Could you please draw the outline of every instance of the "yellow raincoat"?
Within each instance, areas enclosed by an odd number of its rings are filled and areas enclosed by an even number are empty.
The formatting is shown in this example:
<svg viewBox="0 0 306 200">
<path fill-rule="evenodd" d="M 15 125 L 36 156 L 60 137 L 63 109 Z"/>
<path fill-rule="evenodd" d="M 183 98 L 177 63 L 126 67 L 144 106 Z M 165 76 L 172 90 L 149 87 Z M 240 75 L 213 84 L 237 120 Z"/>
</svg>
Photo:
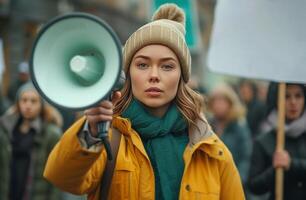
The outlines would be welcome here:
<svg viewBox="0 0 306 200">
<path fill-rule="evenodd" d="M 200 126 L 200 130 L 189 131 L 189 143 L 184 152 L 184 156 L 185 167 L 181 183 L 179 199 L 184 200 L 195 200 L 199 199 L 208 200 L 244 200 L 244 195 L 239 174 L 233 161 L 231 153 L 217 136 L 203 126 Z M 74 194 L 88 194 L 88 200 L 99 200 L 100 187 L 100 183 L 106 160 L 106 153 L 103 147 L 92 150 L 87 149 L 82 146 L 78 137 L 79 132 L 82 128 L 86 118 L 82 118 L 69 129 L 66 132 L 50 154 L 44 173 L 45 178 L 61 189 Z M 112 123 L 113 127 L 117 128 L 122 134 L 113 178 L 108 199 L 120 200 L 124 199 L 133 200 L 154 200 L 155 191 L 154 174 L 151 164 L 138 133 L 131 128 L 131 123 L 125 118 L 115 117 Z"/>
</svg>

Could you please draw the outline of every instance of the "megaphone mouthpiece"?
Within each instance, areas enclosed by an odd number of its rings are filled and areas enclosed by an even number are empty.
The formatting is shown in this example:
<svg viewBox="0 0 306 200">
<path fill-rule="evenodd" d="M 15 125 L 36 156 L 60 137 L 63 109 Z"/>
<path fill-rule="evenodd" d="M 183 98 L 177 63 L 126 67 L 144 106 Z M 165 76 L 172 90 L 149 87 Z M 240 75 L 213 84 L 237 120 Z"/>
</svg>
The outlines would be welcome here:
<svg viewBox="0 0 306 200">
<path fill-rule="evenodd" d="M 78 73 L 85 69 L 86 67 L 86 59 L 84 57 L 77 55 L 78 56 L 74 56 L 71 60 L 70 62 L 70 66 L 71 70 L 75 73 Z"/>
<path fill-rule="evenodd" d="M 102 77 L 104 70 L 104 65 L 103 60 L 100 59 L 94 56 L 84 56 L 76 55 L 71 59 L 70 63 L 70 67 L 71 71 L 75 74 L 80 81 L 81 84 L 87 85 L 91 85 L 95 83 Z"/>
</svg>

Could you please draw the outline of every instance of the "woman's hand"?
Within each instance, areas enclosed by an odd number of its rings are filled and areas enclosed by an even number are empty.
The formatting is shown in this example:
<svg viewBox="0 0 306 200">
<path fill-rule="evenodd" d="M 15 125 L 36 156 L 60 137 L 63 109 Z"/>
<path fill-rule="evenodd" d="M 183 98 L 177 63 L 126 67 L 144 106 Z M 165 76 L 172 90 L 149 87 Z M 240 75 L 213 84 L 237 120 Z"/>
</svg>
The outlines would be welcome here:
<svg viewBox="0 0 306 200">
<path fill-rule="evenodd" d="M 112 96 L 112 102 L 107 100 L 102 101 L 98 106 L 87 109 L 84 113 L 88 122 L 89 126 L 90 132 L 92 135 L 92 136 L 96 137 L 98 132 L 97 123 L 105 121 L 111 121 L 113 117 L 113 103 L 114 103 L 121 97 L 121 93 L 118 91 L 116 92 L 114 92 Z"/>
<path fill-rule="evenodd" d="M 291 158 L 289 154 L 286 150 L 281 150 L 283 151 L 275 151 L 273 157 L 273 167 L 276 168 L 285 168 L 287 171 L 290 167 L 291 162 Z"/>
</svg>

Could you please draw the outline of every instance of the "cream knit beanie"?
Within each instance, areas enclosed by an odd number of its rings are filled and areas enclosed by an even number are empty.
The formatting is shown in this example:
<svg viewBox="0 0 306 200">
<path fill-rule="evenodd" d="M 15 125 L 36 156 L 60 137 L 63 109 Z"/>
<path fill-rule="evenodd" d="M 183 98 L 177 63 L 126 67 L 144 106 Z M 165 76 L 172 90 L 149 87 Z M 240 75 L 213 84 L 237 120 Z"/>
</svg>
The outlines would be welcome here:
<svg viewBox="0 0 306 200">
<path fill-rule="evenodd" d="M 152 22 L 148 23 L 141 27 L 130 36 L 125 45 L 123 51 L 123 64 L 124 70 L 127 75 L 130 63 L 135 53 L 142 48 L 148 45 L 155 44 L 159 44 L 164 45 L 171 49 L 177 56 L 180 62 L 182 72 L 183 80 L 188 83 L 191 71 L 191 58 L 189 50 L 187 45 L 185 41 L 185 15 L 183 10 L 174 4 L 163 4 L 155 13 L 152 18 Z"/>
</svg>

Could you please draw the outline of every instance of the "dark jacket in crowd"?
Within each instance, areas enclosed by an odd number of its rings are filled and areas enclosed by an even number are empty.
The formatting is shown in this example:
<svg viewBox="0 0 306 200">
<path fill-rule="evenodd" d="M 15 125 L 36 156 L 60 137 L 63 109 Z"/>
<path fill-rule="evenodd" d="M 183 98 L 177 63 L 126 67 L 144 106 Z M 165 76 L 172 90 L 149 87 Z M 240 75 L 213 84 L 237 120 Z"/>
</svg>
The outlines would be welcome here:
<svg viewBox="0 0 306 200">
<path fill-rule="evenodd" d="M 35 123 L 27 134 L 23 136 L 19 133 L 17 126 L 19 119 L 18 115 L 5 115 L 0 120 L 0 200 L 8 200 L 11 194 L 11 198 L 23 200 L 23 199 L 34 200 L 57 200 L 61 199 L 60 195 L 61 195 L 60 191 L 46 181 L 43 177 L 43 172 L 46 161 L 50 152 L 60 137 L 61 131 L 58 127 L 52 124 L 40 123 Z M 24 141 L 20 141 L 21 137 L 28 137 Z M 12 195 L 13 190 L 16 194 Z M 19 189 L 19 193 L 15 191 Z M 11 189 L 15 186 L 14 190 Z M 31 147 L 30 149 L 26 147 Z"/>
<path fill-rule="evenodd" d="M 249 129 L 244 121 L 236 121 L 236 120 L 228 124 L 221 136 L 221 140 L 226 144 L 233 156 L 233 158 L 237 167 L 243 183 L 245 183 L 247 179 L 249 168 L 251 152 L 252 148 L 251 135 Z M 211 124 L 214 130 L 214 121 L 212 121 Z"/>
<path fill-rule="evenodd" d="M 255 140 L 251 161 L 250 173 L 249 178 L 249 186 L 252 192 L 256 194 L 263 194 L 269 192 L 270 194 L 269 200 L 275 200 L 275 170 L 272 165 L 273 159 L 273 155 L 275 150 L 276 142 L 276 133 L 275 129 L 268 133 L 261 135 Z M 291 163 L 289 171 L 284 171 L 284 200 L 306 200 L 306 132 L 305 132 L 296 138 L 287 136 L 287 134 L 285 138 L 285 148 L 290 155 L 291 159 Z"/>
<path fill-rule="evenodd" d="M 247 114 L 246 118 L 252 135 L 252 138 L 255 138 L 260 132 L 260 126 L 261 122 L 265 119 L 266 112 L 266 108 L 264 103 L 259 100 L 255 98 L 245 106 L 247 106 Z"/>
</svg>

